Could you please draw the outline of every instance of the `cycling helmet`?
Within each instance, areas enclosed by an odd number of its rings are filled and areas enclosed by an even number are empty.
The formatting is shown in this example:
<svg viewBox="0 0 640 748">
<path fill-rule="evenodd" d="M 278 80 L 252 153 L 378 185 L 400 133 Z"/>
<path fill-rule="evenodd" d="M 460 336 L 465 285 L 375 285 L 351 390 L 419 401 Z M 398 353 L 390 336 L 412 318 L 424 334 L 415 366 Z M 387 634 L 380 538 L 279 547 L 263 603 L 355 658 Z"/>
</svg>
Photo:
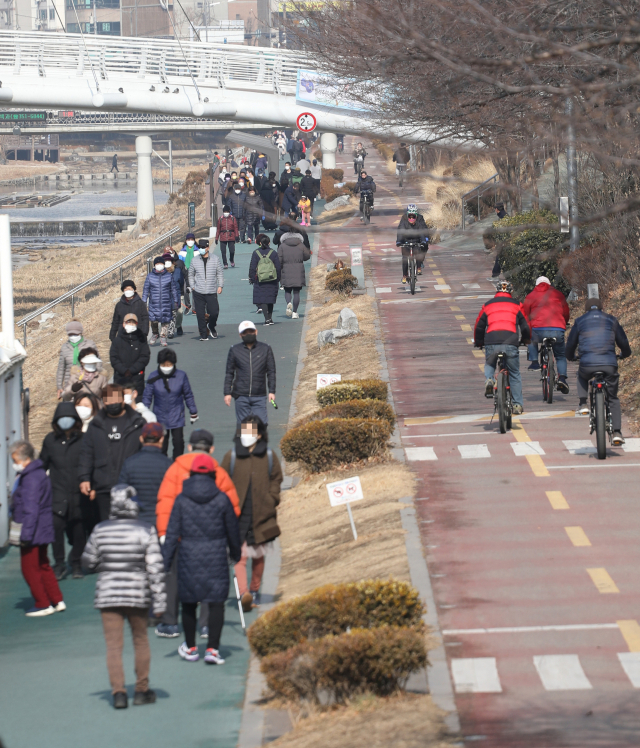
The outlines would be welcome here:
<svg viewBox="0 0 640 748">
<path fill-rule="evenodd" d="M 496 283 L 496 288 L 497 292 L 501 292 L 512 293 L 513 289 L 512 285 L 509 281 L 505 280 L 501 280 Z"/>
<path fill-rule="evenodd" d="M 407 207 L 407 215 L 416 215 L 417 217 L 418 211 L 418 207 L 414 204 L 409 204 Z"/>
</svg>

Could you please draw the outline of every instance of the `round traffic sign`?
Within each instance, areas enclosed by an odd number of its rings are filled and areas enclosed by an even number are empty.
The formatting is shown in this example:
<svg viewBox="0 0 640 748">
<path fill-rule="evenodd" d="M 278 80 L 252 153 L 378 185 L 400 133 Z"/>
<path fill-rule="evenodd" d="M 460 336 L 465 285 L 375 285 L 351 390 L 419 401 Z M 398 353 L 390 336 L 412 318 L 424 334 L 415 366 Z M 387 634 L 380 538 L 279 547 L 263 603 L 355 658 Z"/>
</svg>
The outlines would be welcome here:
<svg viewBox="0 0 640 748">
<path fill-rule="evenodd" d="M 296 121 L 297 127 L 301 131 L 306 133 L 312 131 L 316 128 L 317 122 L 316 117 L 312 113 L 308 112 L 303 112 L 298 116 Z"/>
<path fill-rule="evenodd" d="M 333 494 L 335 498 L 341 498 L 343 495 L 343 488 L 338 486 L 333 488 Z"/>
<path fill-rule="evenodd" d="M 355 483 L 347 483 L 347 493 L 349 493 L 353 495 L 358 489 L 358 488 Z"/>
</svg>

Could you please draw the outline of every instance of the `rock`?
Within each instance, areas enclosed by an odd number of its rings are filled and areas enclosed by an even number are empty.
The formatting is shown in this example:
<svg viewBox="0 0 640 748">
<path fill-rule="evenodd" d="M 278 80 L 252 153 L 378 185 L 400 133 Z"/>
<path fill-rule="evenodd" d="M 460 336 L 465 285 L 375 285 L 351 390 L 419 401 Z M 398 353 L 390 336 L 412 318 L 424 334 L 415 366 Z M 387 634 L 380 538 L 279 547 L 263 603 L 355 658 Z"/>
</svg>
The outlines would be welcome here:
<svg viewBox="0 0 640 748">
<path fill-rule="evenodd" d="M 317 337 L 318 347 L 321 348 L 329 344 L 335 344 L 337 340 L 343 338 L 351 336 L 353 334 L 347 330 L 333 328 L 335 329 L 326 330 L 319 332 Z"/>
<path fill-rule="evenodd" d="M 324 210 L 329 211 L 340 207 L 349 205 L 350 201 L 350 195 L 342 195 L 335 199 L 329 203 L 325 204 Z"/>
<path fill-rule="evenodd" d="M 331 272 L 332 271 L 335 269 L 335 263 L 328 263 L 327 262 L 326 267 L 327 272 Z"/>
<path fill-rule="evenodd" d="M 102 208 L 104 209 L 100 209 L 99 214 L 102 215 L 114 215 L 114 211 L 112 209 L 108 208 Z"/>
<path fill-rule="evenodd" d="M 342 330 L 345 330 L 352 334 L 359 334 L 359 323 L 356 315 L 350 308 L 343 308 L 340 313 L 338 318 L 337 327 Z"/>
</svg>

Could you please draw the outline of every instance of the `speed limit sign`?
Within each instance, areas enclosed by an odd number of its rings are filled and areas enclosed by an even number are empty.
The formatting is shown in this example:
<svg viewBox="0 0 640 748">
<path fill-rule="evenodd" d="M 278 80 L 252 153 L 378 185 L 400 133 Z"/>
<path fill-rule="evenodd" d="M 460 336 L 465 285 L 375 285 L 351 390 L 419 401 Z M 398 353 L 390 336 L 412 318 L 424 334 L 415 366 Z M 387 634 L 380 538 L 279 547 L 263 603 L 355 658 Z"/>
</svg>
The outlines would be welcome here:
<svg viewBox="0 0 640 748">
<path fill-rule="evenodd" d="M 299 115 L 296 120 L 297 128 L 301 131 L 306 133 L 311 132 L 316 128 L 317 122 L 316 118 L 313 114 L 308 112 L 304 112 Z"/>
</svg>

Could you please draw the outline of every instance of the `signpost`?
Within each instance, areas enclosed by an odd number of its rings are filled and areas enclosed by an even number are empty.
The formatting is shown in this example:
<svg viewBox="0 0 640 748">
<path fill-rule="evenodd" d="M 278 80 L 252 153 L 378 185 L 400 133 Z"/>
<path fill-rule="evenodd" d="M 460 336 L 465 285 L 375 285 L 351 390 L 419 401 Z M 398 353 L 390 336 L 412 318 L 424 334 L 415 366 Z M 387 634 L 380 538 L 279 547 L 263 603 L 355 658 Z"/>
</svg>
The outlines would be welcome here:
<svg viewBox="0 0 640 748">
<path fill-rule="evenodd" d="M 569 220 L 569 201 L 568 197 L 560 197 L 559 199 L 560 217 L 561 233 L 569 233 L 570 229 Z"/>
<path fill-rule="evenodd" d="M 317 122 L 316 117 L 312 113 L 308 112 L 303 112 L 298 116 L 296 121 L 297 129 L 305 133 L 312 132 L 316 128 Z"/>
<path fill-rule="evenodd" d="M 195 209 L 196 207 L 194 202 L 188 202 L 188 225 L 191 229 L 195 228 L 196 221 L 195 220 Z"/>
<path fill-rule="evenodd" d="M 341 374 L 317 374 L 317 390 L 340 381 L 341 381 Z"/>
<path fill-rule="evenodd" d="M 329 496 L 331 506 L 338 506 L 346 504 L 354 540 L 358 538 L 352 513 L 350 503 L 364 498 L 359 476 L 358 476 L 327 484 L 327 489 Z"/>
</svg>

